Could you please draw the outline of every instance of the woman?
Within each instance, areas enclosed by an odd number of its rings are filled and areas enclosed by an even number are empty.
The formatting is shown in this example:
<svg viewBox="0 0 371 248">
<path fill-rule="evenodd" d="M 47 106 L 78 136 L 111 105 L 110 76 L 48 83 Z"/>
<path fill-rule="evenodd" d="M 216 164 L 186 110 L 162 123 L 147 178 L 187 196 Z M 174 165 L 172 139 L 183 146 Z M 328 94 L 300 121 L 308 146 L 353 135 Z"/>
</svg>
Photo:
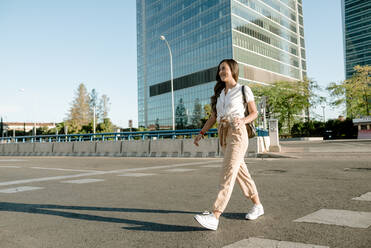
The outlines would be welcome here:
<svg viewBox="0 0 371 248">
<path fill-rule="evenodd" d="M 194 143 L 197 147 L 199 142 L 210 127 L 211 128 L 218 120 L 218 133 L 221 147 L 224 155 L 222 172 L 220 182 L 219 192 L 213 207 L 213 213 L 197 215 L 194 218 L 204 227 L 211 230 L 216 230 L 218 226 L 220 216 L 225 209 L 231 196 L 236 178 L 244 194 L 247 198 L 251 199 L 254 205 L 250 211 L 246 214 L 245 218 L 251 220 L 255 219 L 264 214 L 264 210 L 259 198 L 256 186 L 249 173 L 245 163 L 244 159 L 248 146 L 248 136 L 245 124 L 254 121 L 258 115 L 252 91 L 248 86 L 244 86 L 245 94 L 249 112 L 248 116 L 244 116 L 245 109 L 241 85 L 237 83 L 239 72 L 239 68 L 237 62 L 232 59 L 225 59 L 219 63 L 216 78 L 217 82 L 214 88 L 214 96 L 211 96 L 212 114 L 200 132 L 195 138 Z"/>
</svg>

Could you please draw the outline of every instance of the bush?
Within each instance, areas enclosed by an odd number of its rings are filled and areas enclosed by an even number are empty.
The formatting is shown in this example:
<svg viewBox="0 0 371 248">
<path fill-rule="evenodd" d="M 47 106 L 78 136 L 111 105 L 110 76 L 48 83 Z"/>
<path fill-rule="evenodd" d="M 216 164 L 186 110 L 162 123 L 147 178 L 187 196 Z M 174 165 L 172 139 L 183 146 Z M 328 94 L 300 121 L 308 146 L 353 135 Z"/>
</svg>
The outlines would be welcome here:
<svg viewBox="0 0 371 248">
<path fill-rule="evenodd" d="M 291 133 L 292 137 L 323 137 L 326 132 L 330 132 L 333 139 L 350 139 L 357 138 L 357 133 L 358 131 L 356 126 L 354 126 L 352 120 L 348 118 L 344 121 L 338 120 L 339 119 L 334 120 L 330 120 L 325 123 L 324 122 L 314 121 L 295 123 L 291 129 Z"/>
</svg>

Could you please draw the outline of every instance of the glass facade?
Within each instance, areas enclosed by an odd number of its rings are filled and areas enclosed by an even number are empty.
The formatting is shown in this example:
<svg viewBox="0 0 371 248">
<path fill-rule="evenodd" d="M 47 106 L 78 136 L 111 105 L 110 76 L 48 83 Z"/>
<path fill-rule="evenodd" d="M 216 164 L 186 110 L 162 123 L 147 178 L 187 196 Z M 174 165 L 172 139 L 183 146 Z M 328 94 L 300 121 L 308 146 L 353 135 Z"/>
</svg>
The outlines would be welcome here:
<svg viewBox="0 0 371 248">
<path fill-rule="evenodd" d="M 371 1 L 367 0 L 342 0 L 343 24 L 344 35 L 345 65 L 345 75 L 347 79 L 351 77 L 354 72 L 353 67 L 357 65 L 370 65 L 371 63 Z"/>
<path fill-rule="evenodd" d="M 271 83 L 277 80 L 301 80 L 306 71 L 303 22 L 301 1 L 293 0 L 137 0 L 137 22 L 138 116 L 138 125 L 147 127 L 157 125 L 170 127 L 172 123 L 172 115 L 170 73 L 170 60 L 169 51 L 165 41 L 160 39 L 161 34 L 166 37 L 172 52 L 174 87 L 174 98 L 175 108 L 183 103 L 188 120 L 186 124 L 191 124 L 191 120 L 196 101 L 202 105 L 209 104 L 215 82 L 216 67 L 223 58 L 233 58 L 240 63 L 240 83 Z"/>
</svg>

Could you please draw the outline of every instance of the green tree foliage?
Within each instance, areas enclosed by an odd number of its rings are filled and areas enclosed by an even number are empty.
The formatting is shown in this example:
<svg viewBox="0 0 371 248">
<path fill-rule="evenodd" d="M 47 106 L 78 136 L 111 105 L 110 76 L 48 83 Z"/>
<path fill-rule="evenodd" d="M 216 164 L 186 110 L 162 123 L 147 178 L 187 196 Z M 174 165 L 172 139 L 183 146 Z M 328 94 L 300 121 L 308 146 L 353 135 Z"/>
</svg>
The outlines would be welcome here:
<svg viewBox="0 0 371 248">
<path fill-rule="evenodd" d="M 115 132 L 115 130 L 117 127 L 111 122 L 109 118 L 105 118 L 102 123 L 99 123 L 97 127 L 97 131 L 98 133 L 102 133 Z"/>
<path fill-rule="evenodd" d="M 175 113 L 175 117 L 176 129 L 183 129 L 186 127 L 188 120 L 188 119 L 185 106 L 184 105 L 182 97 L 179 101 L 178 105 L 177 105 Z"/>
<path fill-rule="evenodd" d="M 204 126 L 207 121 L 211 116 L 212 112 L 212 109 L 210 104 L 205 104 L 203 108 L 204 110 L 205 116 L 201 119 L 202 123 L 202 127 Z M 211 128 L 211 129 L 213 128 L 217 128 L 217 123 L 215 123 Z"/>
<path fill-rule="evenodd" d="M 194 106 L 193 113 L 191 121 L 193 128 L 197 128 L 196 129 L 202 128 L 202 105 L 200 103 L 199 98 L 196 98 Z"/>
<path fill-rule="evenodd" d="M 360 65 L 354 67 L 355 72 L 351 78 L 343 81 L 339 83 L 331 83 L 327 88 L 334 100 L 331 103 L 331 105 L 336 107 L 345 103 L 347 110 L 346 110 L 348 118 L 355 118 L 363 116 L 370 116 L 371 100 L 371 66 L 368 65 L 364 66 L 358 66 Z"/>
<path fill-rule="evenodd" d="M 292 125 L 297 121 L 302 120 L 303 112 L 307 112 L 308 122 L 309 118 L 309 108 L 325 100 L 324 98 L 316 94 L 315 91 L 320 89 L 317 83 L 311 80 L 306 79 L 298 82 L 280 81 L 276 82 L 269 86 L 255 85 L 251 87 L 252 90 L 256 96 L 266 96 L 267 102 L 267 109 L 268 117 L 273 117 L 279 119 L 279 125 L 280 131 L 286 126 L 286 132 L 290 132 Z"/>
</svg>

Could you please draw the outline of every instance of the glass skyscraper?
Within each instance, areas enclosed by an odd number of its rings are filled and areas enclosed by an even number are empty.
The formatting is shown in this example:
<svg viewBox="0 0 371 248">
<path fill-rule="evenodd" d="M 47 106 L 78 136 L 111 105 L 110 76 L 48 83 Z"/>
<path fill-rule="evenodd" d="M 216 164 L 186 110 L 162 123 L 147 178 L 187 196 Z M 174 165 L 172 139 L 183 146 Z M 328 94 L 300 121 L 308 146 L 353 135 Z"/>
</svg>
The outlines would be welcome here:
<svg viewBox="0 0 371 248">
<path fill-rule="evenodd" d="M 350 78 L 354 72 L 353 67 L 357 65 L 371 65 L 371 0 L 342 0 L 342 8 L 344 43 L 345 73 L 346 79 Z"/>
<path fill-rule="evenodd" d="M 161 35 L 165 36 L 172 50 L 174 78 L 174 97 L 175 107 L 185 109 L 186 118 L 186 124 L 191 124 L 196 102 L 203 106 L 210 103 L 210 98 L 213 94 L 213 90 L 218 63 L 224 58 L 234 58 L 240 65 L 239 83 L 244 84 L 268 84 L 278 80 L 293 81 L 302 80 L 306 73 L 306 65 L 302 8 L 302 0 L 137 0 L 137 41 L 138 99 L 138 125 L 147 127 L 157 125 L 170 127 L 172 123 L 172 114 L 169 51 L 164 41 L 160 39 Z"/>
</svg>

